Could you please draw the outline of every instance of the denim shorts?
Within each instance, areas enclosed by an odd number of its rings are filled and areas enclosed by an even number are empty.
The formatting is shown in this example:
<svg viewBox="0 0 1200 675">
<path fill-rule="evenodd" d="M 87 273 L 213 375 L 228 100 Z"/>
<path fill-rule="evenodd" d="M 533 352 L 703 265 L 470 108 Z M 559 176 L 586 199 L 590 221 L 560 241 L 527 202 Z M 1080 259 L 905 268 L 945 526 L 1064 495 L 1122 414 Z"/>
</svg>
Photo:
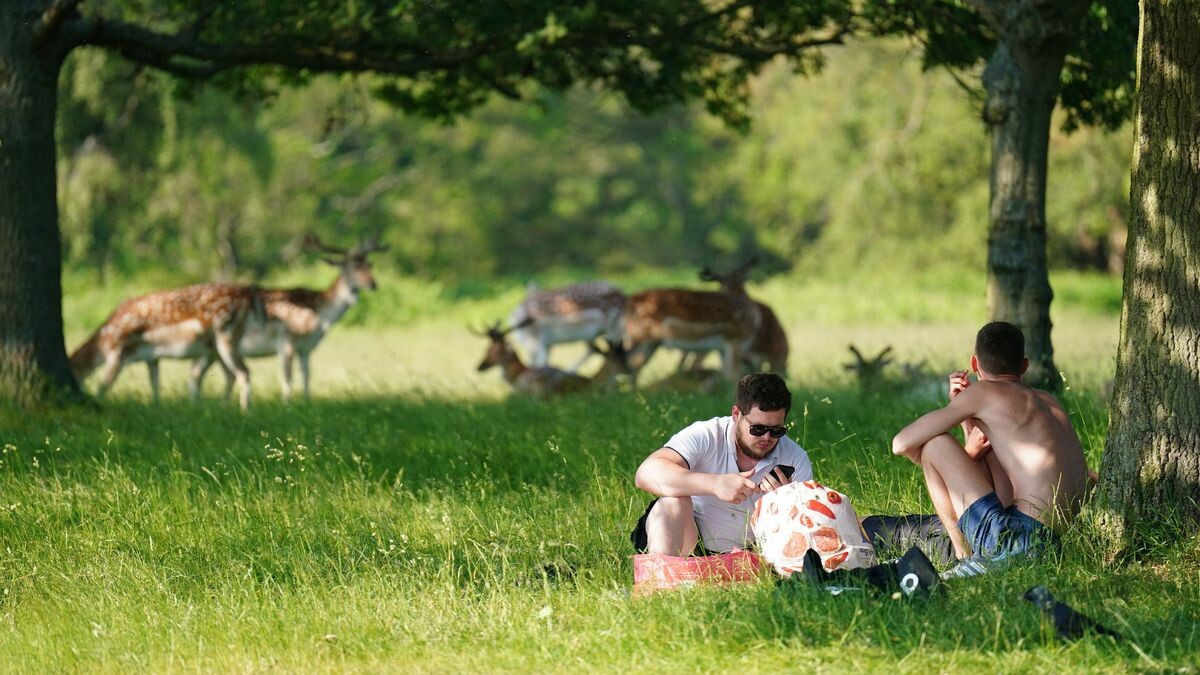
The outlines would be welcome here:
<svg viewBox="0 0 1200 675">
<path fill-rule="evenodd" d="M 1021 555 L 1035 556 L 1051 545 L 1056 538 L 1052 530 L 1036 519 L 1018 510 L 1015 505 L 1005 509 L 993 491 L 970 505 L 959 519 L 959 527 L 972 548 L 974 554 L 994 561 Z"/>
</svg>

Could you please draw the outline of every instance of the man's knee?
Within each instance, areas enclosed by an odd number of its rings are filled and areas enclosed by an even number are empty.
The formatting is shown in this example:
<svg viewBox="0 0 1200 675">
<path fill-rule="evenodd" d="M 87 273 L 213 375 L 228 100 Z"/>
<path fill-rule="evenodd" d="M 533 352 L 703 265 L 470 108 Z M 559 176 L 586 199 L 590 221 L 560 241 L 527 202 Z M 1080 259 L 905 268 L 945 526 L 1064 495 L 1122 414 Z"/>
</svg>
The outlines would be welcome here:
<svg viewBox="0 0 1200 675">
<path fill-rule="evenodd" d="M 965 457 L 966 453 L 965 449 L 955 438 L 948 433 L 943 433 L 929 440 L 922 447 L 921 454 L 922 464 L 943 457 L 948 453 L 956 453 Z"/>
<path fill-rule="evenodd" d="M 693 505 L 690 497 L 662 497 L 657 500 L 648 517 L 648 522 L 660 522 L 685 523 L 694 519 Z"/>
</svg>

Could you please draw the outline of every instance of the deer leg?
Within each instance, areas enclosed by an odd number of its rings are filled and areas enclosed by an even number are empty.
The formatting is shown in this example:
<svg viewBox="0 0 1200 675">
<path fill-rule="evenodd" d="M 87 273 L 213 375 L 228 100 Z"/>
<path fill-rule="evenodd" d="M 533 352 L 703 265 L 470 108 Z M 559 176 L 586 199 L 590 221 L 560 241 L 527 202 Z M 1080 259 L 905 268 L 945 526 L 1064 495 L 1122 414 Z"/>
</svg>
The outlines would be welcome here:
<svg viewBox="0 0 1200 675">
<path fill-rule="evenodd" d="M 299 353 L 299 368 L 302 380 L 304 395 L 306 401 L 310 401 L 310 373 L 309 362 L 310 352 L 303 351 Z"/>
<path fill-rule="evenodd" d="M 218 358 L 216 362 L 221 369 L 224 379 L 224 389 L 223 400 L 228 400 L 231 396 L 235 379 L 234 373 L 228 368 L 222 360 Z"/>
<path fill-rule="evenodd" d="M 642 369 L 661 344 L 658 340 L 652 340 L 634 344 L 628 352 L 629 354 L 630 378 L 631 382 L 635 387 L 638 375 Z"/>
<path fill-rule="evenodd" d="M 159 360 L 151 358 L 146 363 L 148 369 L 149 379 L 152 391 L 152 398 L 155 405 L 160 403 L 159 389 L 160 385 Z"/>
<path fill-rule="evenodd" d="M 741 350 L 736 343 L 730 342 L 725 346 L 724 360 L 724 364 L 727 376 L 731 382 L 738 382 L 743 367 Z"/>
<path fill-rule="evenodd" d="M 229 333 L 218 333 L 215 337 L 215 344 L 218 355 L 226 368 L 233 372 L 239 385 L 239 406 L 243 411 L 247 410 L 250 398 L 250 381 L 248 368 L 236 349 L 237 337 Z"/>
<path fill-rule="evenodd" d="M 292 379 L 292 370 L 293 348 L 290 342 L 285 342 L 278 348 L 278 353 L 280 361 L 281 375 L 281 396 L 283 403 L 287 404 L 290 400 Z"/>
<path fill-rule="evenodd" d="M 190 398 L 194 402 L 199 400 L 202 387 L 202 380 L 207 371 L 212 364 L 214 359 L 211 353 L 197 358 L 193 360 L 189 374 L 189 378 L 188 385 Z"/>
<path fill-rule="evenodd" d="M 548 360 L 550 349 L 550 345 L 543 340 L 538 339 L 536 348 L 532 351 L 531 358 L 532 366 L 537 368 L 544 367 L 548 364 Z"/>
<path fill-rule="evenodd" d="M 98 398 L 104 397 L 124 366 L 121 353 L 119 350 L 106 354 L 104 371 L 96 394 Z"/>
<path fill-rule="evenodd" d="M 681 355 L 675 372 L 682 372 L 688 369 L 687 366 L 688 358 L 694 353 L 687 350 L 680 350 Z M 695 366 L 695 362 L 693 362 L 693 367 Z"/>
</svg>

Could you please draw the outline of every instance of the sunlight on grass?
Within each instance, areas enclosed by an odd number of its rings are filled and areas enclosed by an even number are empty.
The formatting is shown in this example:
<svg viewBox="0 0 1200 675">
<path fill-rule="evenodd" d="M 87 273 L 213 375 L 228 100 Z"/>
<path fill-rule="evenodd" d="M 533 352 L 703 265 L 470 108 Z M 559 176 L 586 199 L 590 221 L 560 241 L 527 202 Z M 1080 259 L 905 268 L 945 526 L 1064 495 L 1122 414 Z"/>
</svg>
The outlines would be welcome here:
<svg viewBox="0 0 1200 675">
<path fill-rule="evenodd" d="M 698 588 L 632 600 L 628 531 L 648 498 L 631 484 L 641 459 L 691 420 L 728 414 L 731 394 L 630 392 L 539 401 L 512 396 L 497 372 L 475 372 L 486 342 L 464 327 L 501 314 L 496 305 L 449 309 L 441 319 L 337 326 L 313 357 L 313 401 L 281 406 L 275 360 L 252 361 L 255 401 L 246 415 L 220 397 L 221 377 L 211 373 L 199 405 L 185 400 L 185 363 L 164 364 L 164 404 L 151 407 L 144 366 L 131 366 L 102 408 L 0 417 L 0 538 L 0 661 L 11 671 L 613 671 L 1098 671 L 1160 670 L 1199 667 L 1199 540 L 1187 536 L 1150 562 L 1104 568 L 1086 533 L 1072 533 L 1052 559 L 955 586 L 923 603 L 852 593 L 835 598 L 811 588 L 781 592 L 769 581 L 731 589 Z M 830 301 L 768 283 L 761 288 L 785 322 L 792 340 L 793 436 L 809 450 L 818 479 L 849 494 L 860 514 L 931 511 L 916 468 L 889 453 L 891 434 L 940 401 L 943 373 L 966 364 L 980 309 L 929 321 L 868 320 L 874 299 L 857 309 L 813 310 L 806 303 Z M 1056 357 L 1068 378 L 1063 400 L 1079 430 L 1092 466 L 1097 468 L 1108 418 L 1100 392 L 1111 375 L 1117 318 L 1077 306 L 1055 310 Z M 1098 637 L 1061 645 L 1019 595 L 1034 583 L 1044 584 L 1128 637 L 1121 645 Z M 933 384 L 893 377 L 882 387 L 862 390 L 843 368 L 851 342 L 871 354 L 891 344 L 899 362 L 926 362 Z M 647 382 L 672 370 L 674 356 L 656 355 Z M 934 306 L 955 307 L 957 292 L 929 293 Z M 554 352 L 562 364 L 583 354 L 577 346 Z M 360 310 L 387 312 L 370 298 Z M 830 297 L 854 292 L 829 286 Z"/>
</svg>

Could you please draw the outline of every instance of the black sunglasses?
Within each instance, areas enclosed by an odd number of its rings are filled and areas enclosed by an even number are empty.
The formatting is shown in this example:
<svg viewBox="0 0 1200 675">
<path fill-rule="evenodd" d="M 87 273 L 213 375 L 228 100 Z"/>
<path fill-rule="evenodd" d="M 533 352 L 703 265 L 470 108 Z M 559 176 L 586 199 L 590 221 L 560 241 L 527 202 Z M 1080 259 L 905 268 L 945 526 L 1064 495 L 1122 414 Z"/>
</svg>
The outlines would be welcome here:
<svg viewBox="0 0 1200 675">
<path fill-rule="evenodd" d="M 749 432 L 752 436 L 759 437 L 768 432 L 772 438 L 779 438 L 785 435 L 788 430 L 788 426 L 776 426 L 761 424 L 749 424 Z"/>
</svg>

